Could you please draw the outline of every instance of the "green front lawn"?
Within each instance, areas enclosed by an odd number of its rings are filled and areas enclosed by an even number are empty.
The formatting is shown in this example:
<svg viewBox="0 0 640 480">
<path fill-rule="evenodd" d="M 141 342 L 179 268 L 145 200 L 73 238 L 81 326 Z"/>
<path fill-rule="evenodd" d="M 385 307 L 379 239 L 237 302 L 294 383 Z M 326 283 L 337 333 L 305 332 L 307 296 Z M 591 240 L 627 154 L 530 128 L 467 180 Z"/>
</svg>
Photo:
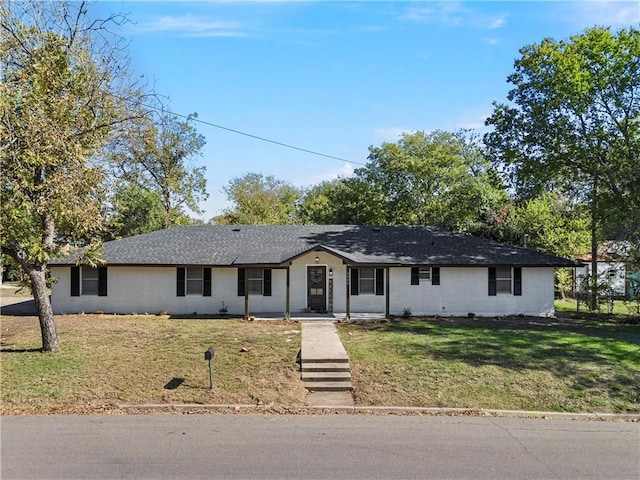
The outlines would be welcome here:
<svg viewBox="0 0 640 480">
<path fill-rule="evenodd" d="M 581 302 L 578 310 L 576 299 L 568 298 L 564 300 L 556 300 L 554 305 L 557 313 L 571 313 L 569 314 L 579 313 L 581 317 L 589 317 L 590 315 L 609 316 L 614 320 L 626 321 L 637 320 L 640 315 L 639 309 L 640 307 L 636 302 L 629 300 L 615 300 L 613 303 L 613 310 L 611 315 L 609 315 L 608 308 L 606 304 L 601 305 L 600 311 L 591 313 L 585 304 Z"/>
<path fill-rule="evenodd" d="M 300 327 L 293 322 L 248 322 L 240 320 L 204 320 L 146 316 L 76 315 L 56 317 L 62 350 L 54 354 L 40 353 L 40 333 L 36 317 L 3 317 L 0 362 L 1 413 L 97 412 L 124 403 L 173 403 L 305 405 L 306 395 L 295 360 L 300 344 Z M 338 324 L 338 329 L 350 357 L 357 406 L 377 405 L 605 412 L 640 412 L 640 325 L 583 320 L 514 318 L 497 320 L 465 319 L 412 319 L 380 324 Z M 208 370 L 203 351 L 214 345 L 214 390 L 208 388 Z"/>
<path fill-rule="evenodd" d="M 514 318 L 499 320 L 469 319 L 412 319 L 380 324 L 340 324 L 339 332 L 350 357 L 357 405 L 384 405 L 480 408 L 582 412 L 640 412 L 640 325 L 617 325 L 586 321 Z"/>
</svg>

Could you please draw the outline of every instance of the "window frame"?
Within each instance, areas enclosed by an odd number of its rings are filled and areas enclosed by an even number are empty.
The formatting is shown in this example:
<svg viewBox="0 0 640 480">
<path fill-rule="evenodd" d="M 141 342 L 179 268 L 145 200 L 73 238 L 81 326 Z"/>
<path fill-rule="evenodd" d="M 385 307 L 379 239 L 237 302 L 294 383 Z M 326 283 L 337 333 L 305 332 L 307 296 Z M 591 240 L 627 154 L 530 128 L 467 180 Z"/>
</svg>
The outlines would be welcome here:
<svg viewBox="0 0 640 480">
<path fill-rule="evenodd" d="M 513 274 L 512 267 L 508 266 L 497 266 L 496 269 L 496 295 L 512 295 L 513 289 Z"/>
<path fill-rule="evenodd" d="M 380 296 L 385 295 L 385 269 L 378 267 L 355 267 L 350 269 L 349 290 L 351 296 L 366 295 L 371 295 Z M 368 288 L 363 291 L 362 285 L 363 284 L 363 278 L 367 283 L 372 282 L 372 289 L 370 292 Z M 373 270 L 373 277 L 362 277 L 362 270 Z"/>
<path fill-rule="evenodd" d="M 205 266 L 195 266 L 181 266 L 176 268 L 176 296 L 180 297 L 189 296 L 201 296 L 210 297 L 212 288 L 212 268 Z M 189 288 L 189 282 L 198 281 L 200 287 L 198 292 Z M 199 278 L 189 275 L 191 269 L 192 275 L 195 270 L 199 270 Z"/>
<path fill-rule="evenodd" d="M 264 296 L 264 268 L 250 267 L 245 269 L 246 281 L 247 288 L 249 296 Z M 259 286 L 259 289 L 254 287 Z"/>
<path fill-rule="evenodd" d="M 358 295 L 375 295 L 376 289 L 376 268 L 372 267 L 360 267 L 358 277 Z M 364 271 L 368 271 L 371 270 L 371 276 L 364 277 L 363 273 Z M 367 288 L 363 288 L 363 283 Z M 368 287 L 370 282 L 370 288 Z"/>
<path fill-rule="evenodd" d="M 511 266 L 499 265 L 501 266 L 488 267 L 488 296 L 522 296 L 522 266 Z M 504 287 L 506 286 L 508 281 L 509 291 Z M 506 273 L 508 269 L 509 276 L 507 278 Z"/>
<path fill-rule="evenodd" d="M 81 296 L 98 296 L 100 284 L 100 277 L 98 267 L 82 266 L 81 271 Z M 91 289 L 86 288 L 91 285 Z"/>
<path fill-rule="evenodd" d="M 70 296 L 107 296 L 107 282 L 108 278 L 106 266 L 91 267 L 91 266 L 84 265 L 82 266 L 72 266 L 70 270 Z M 96 283 L 96 290 L 87 291 L 86 284 L 89 279 L 87 273 L 95 271 L 95 279 L 91 277 L 90 281 Z"/>
<path fill-rule="evenodd" d="M 237 270 L 237 296 L 245 297 L 245 295 L 258 296 L 272 296 L 272 268 L 264 267 L 239 267 Z M 254 274 L 260 271 L 261 275 L 260 279 L 261 283 L 261 294 L 251 292 L 249 281 L 252 280 L 257 283 L 259 277 L 255 276 L 250 279 L 248 276 L 250 270 L 255 270 Z"/>
<path fill-rule="evenodd" d="M 185 269 L 185 296 L 202 296 L 204 291 L 203 287 L 204 281 L 204 276 L 203 267 L 191 266 L 186 266 Z M 193 276 L 194 272 L 196 272 L 198 276 Z M 197 286 L 197 289 L 192 287 Z"/>
<path fill-rule="evenodd" d="M 410 285 L 417 286 L 426 283 L 427 280 L 430 285 L 436 286 L 440 285 L 440 266 L 415 266 L 411 268 L 411 272 Z M 428 270 L 428 274 L 424 273 Z"/>
</svg>

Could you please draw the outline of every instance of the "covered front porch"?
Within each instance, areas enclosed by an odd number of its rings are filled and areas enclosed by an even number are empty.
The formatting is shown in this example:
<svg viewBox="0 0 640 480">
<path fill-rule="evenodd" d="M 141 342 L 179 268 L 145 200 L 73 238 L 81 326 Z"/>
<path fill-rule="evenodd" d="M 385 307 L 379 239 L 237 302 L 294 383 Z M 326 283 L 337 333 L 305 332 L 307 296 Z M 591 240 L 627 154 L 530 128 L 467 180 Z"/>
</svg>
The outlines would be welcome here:
<svg viewBox="0 0 640 480">
<path fill-rule="evenodd" d="M 274 313 L 265 312 L 261 313 L 253 313 L 248 317 L 257 321 L 264 320 L 289 320 L 298 322 L 319 321 L 325 322 L 330 321 L 362 321 L 364 322 L 369 321 L 374 322 L 382 320 L 388 317 L 383 313 L 357 313 L 352 312 L 349 316 L 344 312 L 315 313 L 297 312 L 286 316 L 282 314 Z"/>
</svg>

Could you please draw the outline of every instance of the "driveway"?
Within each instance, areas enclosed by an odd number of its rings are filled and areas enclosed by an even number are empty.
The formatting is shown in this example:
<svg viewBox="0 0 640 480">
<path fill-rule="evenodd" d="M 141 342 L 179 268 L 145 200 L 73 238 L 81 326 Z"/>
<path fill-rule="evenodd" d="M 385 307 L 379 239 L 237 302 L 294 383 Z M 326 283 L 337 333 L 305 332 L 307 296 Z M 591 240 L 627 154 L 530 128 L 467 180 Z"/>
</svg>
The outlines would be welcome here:
<svg viewBox="0 0 640 480">
<path fill-rule="evenodd" d="M 16 295 L 18 289 L 14 286 L 0 285 L 0 314 L 4 315 L 19 316 L 32 316 L 37 315 L 37 311 L 33 297 L 23 294 L 23 293 Z"/>
</svg>

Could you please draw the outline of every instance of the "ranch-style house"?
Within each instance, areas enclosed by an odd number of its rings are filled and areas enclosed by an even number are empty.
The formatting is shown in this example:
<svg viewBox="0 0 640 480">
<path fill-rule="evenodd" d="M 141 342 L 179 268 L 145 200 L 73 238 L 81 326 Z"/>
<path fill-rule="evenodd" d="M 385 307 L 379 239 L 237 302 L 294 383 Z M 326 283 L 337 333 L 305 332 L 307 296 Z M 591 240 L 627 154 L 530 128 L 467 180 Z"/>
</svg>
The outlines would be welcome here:
<svg viewBox="0 0 640 480">
<path fill-rule="evenodd" d="M 427 226 L 365 226 L 331 225 L 279 226 L 237 226 L 207 225 L 176 227 L 105 243 L 102 256 L 105 263 L 97 267 L 78 265 L 75 256 L 50 262 L 51 275 L 57 279 L 52 287 L 52 305 L 56 313 L 96 312 L 121 313 L 217 314 L 222 311 L 241 316 L 268 314 L 294 317 L 305 312 L 318 312 L 349 317 L 358 314 L 401 315 L 405 314 L 433 316 L 502 316 L 511 315 L 554 316 L 554 267 L 576 267 L 576 262 L 532 250 Z"/>
</svg>

